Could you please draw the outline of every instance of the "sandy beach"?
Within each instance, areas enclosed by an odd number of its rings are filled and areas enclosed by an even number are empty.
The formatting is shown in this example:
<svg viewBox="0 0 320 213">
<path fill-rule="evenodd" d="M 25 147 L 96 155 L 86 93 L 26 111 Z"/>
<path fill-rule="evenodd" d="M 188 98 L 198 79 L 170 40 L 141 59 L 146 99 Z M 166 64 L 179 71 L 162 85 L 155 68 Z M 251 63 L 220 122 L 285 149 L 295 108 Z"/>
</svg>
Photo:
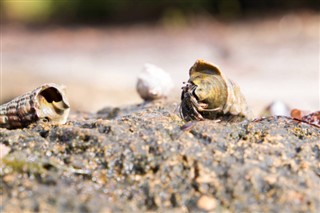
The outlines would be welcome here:
<svg viewBox="0 0 320 213">
<path fill-rule="evenodd" d="M 0 103 L 6 102 L 47 82 L 52 82 L 65 85 L 71 109 L 69 114 L 69 105 L 60 86 L 32 93 L 11 104 L 2 106 L 0 139 L 0 212 L 16 212 L 186 212 L 320 212 L 320 144 L 319 113 L 304 119 L 278 116 L 250 119 L 249 114 L 237 114 L 240 105 L 232 105 L 228 112 L 221 110 L 229 106 L 226 102 L 210 101 L 219 104 L 217 117 L 206 117 L 210 112 L 193 110 L 188 98 L 193 97 L 194 87 L 188 88 L 180 117 L 179 111 L 182 82 L 187 81 L 189 69 L 199 57 L 216 64 L 227 77 L 238 83 L 256 117 L 272 101 L 279 100 L 294 108 L 310 111 L 320 110 L 319 91 L 319 63 L 320 59 L 319 14 L 313 13 L 290 14 L 230 22 L 220 22 L 211 18 L 192 18 L 178 25 L 166 23 L 112 26 L 54 26 L 30 27 L 15 25 L 3 25 L 1 32 L 1 80 Z M 167 99 L 144 103 L 135 90 L 138 75 L 145 63 L 152 63 L 164 69 L 172 76 L 175 87 Z M 239 118 L 231 121 L 230 117 Z"/>
</svg>

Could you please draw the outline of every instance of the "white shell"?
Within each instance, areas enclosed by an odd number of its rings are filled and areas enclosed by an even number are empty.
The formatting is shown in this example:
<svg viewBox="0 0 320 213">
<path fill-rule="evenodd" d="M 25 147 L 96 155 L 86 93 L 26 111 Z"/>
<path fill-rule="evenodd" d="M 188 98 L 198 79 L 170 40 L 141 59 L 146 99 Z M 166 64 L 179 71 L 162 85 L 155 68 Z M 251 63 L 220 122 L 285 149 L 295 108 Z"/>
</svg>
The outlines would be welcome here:
<svg viewBox="0 0 320 213">
<path fill-rule="evenodd" d="M 288 105 L 281 101 L 275 101 L 268 105 L 264 111 L 263 110 L 262 116 L 276 116 L 274 115 L 281 116 L 290 116 L 290 112 L 291 110 L 289 106 L 288 108 Z"/>
<path fill-rule="evenodd" d="M 174 86 L 173 81 L 170 75 L 162 69 L 152 64 L 146 63 L 141 73 L 139 74 L 137 83 L 136 87 L 137 91 L 142 99 L 146 100 L 144 101 L 159 99 L 167 96 Z"/>
</svg>

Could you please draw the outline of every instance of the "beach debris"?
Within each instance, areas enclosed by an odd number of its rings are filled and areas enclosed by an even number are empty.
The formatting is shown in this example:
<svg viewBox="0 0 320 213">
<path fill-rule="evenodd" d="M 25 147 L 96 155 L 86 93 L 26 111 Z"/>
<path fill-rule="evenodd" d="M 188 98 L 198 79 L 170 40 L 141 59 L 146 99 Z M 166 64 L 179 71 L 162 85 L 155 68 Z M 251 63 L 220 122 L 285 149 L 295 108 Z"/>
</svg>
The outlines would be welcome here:
<svg viewBox="0 0 320 213">
<path fill-rule="evenodd" d="M 307 111 L 294 108 L 294 109 L 291 110 L 290 115 L 292 118 L 299 119 L 301 120 L 303 117 L 311 113 L 310 111 Z"/>
<path fill-rule="evenodd" d="M 66 123 L 69 114 L 70 108 L 65 92 L 64 87 L 53 83 L 47 83 L 23 95 L 18 97 L 7 103 L 0 106 L 0 127 L 3 128 L 13 129 L 16 128 L 22 128 L 27 126 L 32 123 L 42 120 L 53 122 L 58 124 L 62 124 Z"/>
<path fill-rule="evenodd" d="M 151 101 L 162 98 L 167 97 L 174 86 L 173 81 L 170 75 L 162 69 L 152 64 L 146 63 L 141 73 L 139 74 L 138 79 L 136 86 L 137 91 L 141 98 L 146 101 Z"/>
<path fill-rule="evenodd" d="M 318 111 L 311 113 L 308 114 L 307 112 L 297 109 L 293 109 L 291 112 L 291 117 L 295 119 L 297 119 L 314 126 L 320 127 L 320 111 Z"/>
<path fill-rule="evenodd" d="M 214 65 L 203 60 L 197 60 L 194 65 L 190 68 L 189 73 L 190 78 L 186 84 L 182 87 L 182 91 L 180 109 L 180 116 L 187 121 L 194 120 L 203 120 L 207 119 L 219 121 L 223 120 L 228 121 L 240 121 L 246 119 L 252 119 L 253 117 L 252 113 L 248 106 L 244 97 L 240 90 L 239 86 L 231 80 L 226 78 L 220 70 Z"/>
</svg>

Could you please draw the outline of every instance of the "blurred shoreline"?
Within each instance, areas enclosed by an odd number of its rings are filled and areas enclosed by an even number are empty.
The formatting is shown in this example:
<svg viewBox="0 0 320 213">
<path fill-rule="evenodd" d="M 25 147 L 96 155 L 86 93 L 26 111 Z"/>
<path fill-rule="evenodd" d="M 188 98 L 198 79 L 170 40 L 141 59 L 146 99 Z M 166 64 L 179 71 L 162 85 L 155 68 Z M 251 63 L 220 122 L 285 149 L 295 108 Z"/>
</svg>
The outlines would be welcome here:
<svg viewBox="0 0 320 213">
<path fill-rule="evenodd" d="M 217 21 L 213 19 L 199 19 L 184 25 L 159 25 L 155 26 L 139 24 L 119 27 L 59 27 L 36 29 L 6 25 L 2 26 L 2 68 L 1 103 L 26 92 L 46 82 L 60 83 L 67 86 L 68 94 L 73 110 L 96 111 L 106 106 L 117 106 L 133 104 L 142 102 L 135 90 L 136 77 L 145 63 L 152 63 L 162 68 L 171 74 L 176 86 L 170 98 L 179 102 L 181 82 L 188 80 L 188 71 L 196 59 L 202 58 L 218 65 L 225 74 L 239 84 L 249 103 L 257 114 L 268 104 L 275 100 L 280 100 L 295 108 L 299 108 L 314 111 L 320 109 L 319 92 L 319 23 L 320 17 L 318 13 L 290 13 L 279 16 L 260 19 L 226 23 Z"/>
</svg>

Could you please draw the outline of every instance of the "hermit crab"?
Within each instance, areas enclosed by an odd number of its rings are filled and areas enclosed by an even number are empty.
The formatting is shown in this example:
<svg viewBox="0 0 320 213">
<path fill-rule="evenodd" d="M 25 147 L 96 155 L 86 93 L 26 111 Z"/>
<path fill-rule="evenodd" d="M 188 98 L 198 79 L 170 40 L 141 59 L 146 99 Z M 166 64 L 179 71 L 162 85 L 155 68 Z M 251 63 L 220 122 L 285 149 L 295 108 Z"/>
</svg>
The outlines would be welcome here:
<svg viewBox="0 0 320 213">
<path fill-rule="evenodd" d="M 68 101 L 66 97 L 65 92 L 63 87 L 53 83 L 49 83 L 41 86 L 37 88 L 30 92 L 18 97 L 7 103 L 0 106 L 0 127 L 10 129 L 26 127 L 30 124 L 39 120 L 46 120 L 51 121 L 58 124 L 62 124 L 66 123 L 69 113 L 70 109 Z"/>
<path fill-rule="evenodd" d="M 225 77 L 218 67 L 203 60 L 197 60 L 194 65 L 190 68 L 189 73 L 190 78 L 186 84 L 182 87 L 182 91 L 180 109 L 180 116 L 187 121 L 196 120 L 203 120 L 207 119 L 219 121 L 240 121 L 246 119 L 252 119 L 252 114 L 248 106 L 244 97 L 240 91 L 239 86 Z"/>
</svg>

